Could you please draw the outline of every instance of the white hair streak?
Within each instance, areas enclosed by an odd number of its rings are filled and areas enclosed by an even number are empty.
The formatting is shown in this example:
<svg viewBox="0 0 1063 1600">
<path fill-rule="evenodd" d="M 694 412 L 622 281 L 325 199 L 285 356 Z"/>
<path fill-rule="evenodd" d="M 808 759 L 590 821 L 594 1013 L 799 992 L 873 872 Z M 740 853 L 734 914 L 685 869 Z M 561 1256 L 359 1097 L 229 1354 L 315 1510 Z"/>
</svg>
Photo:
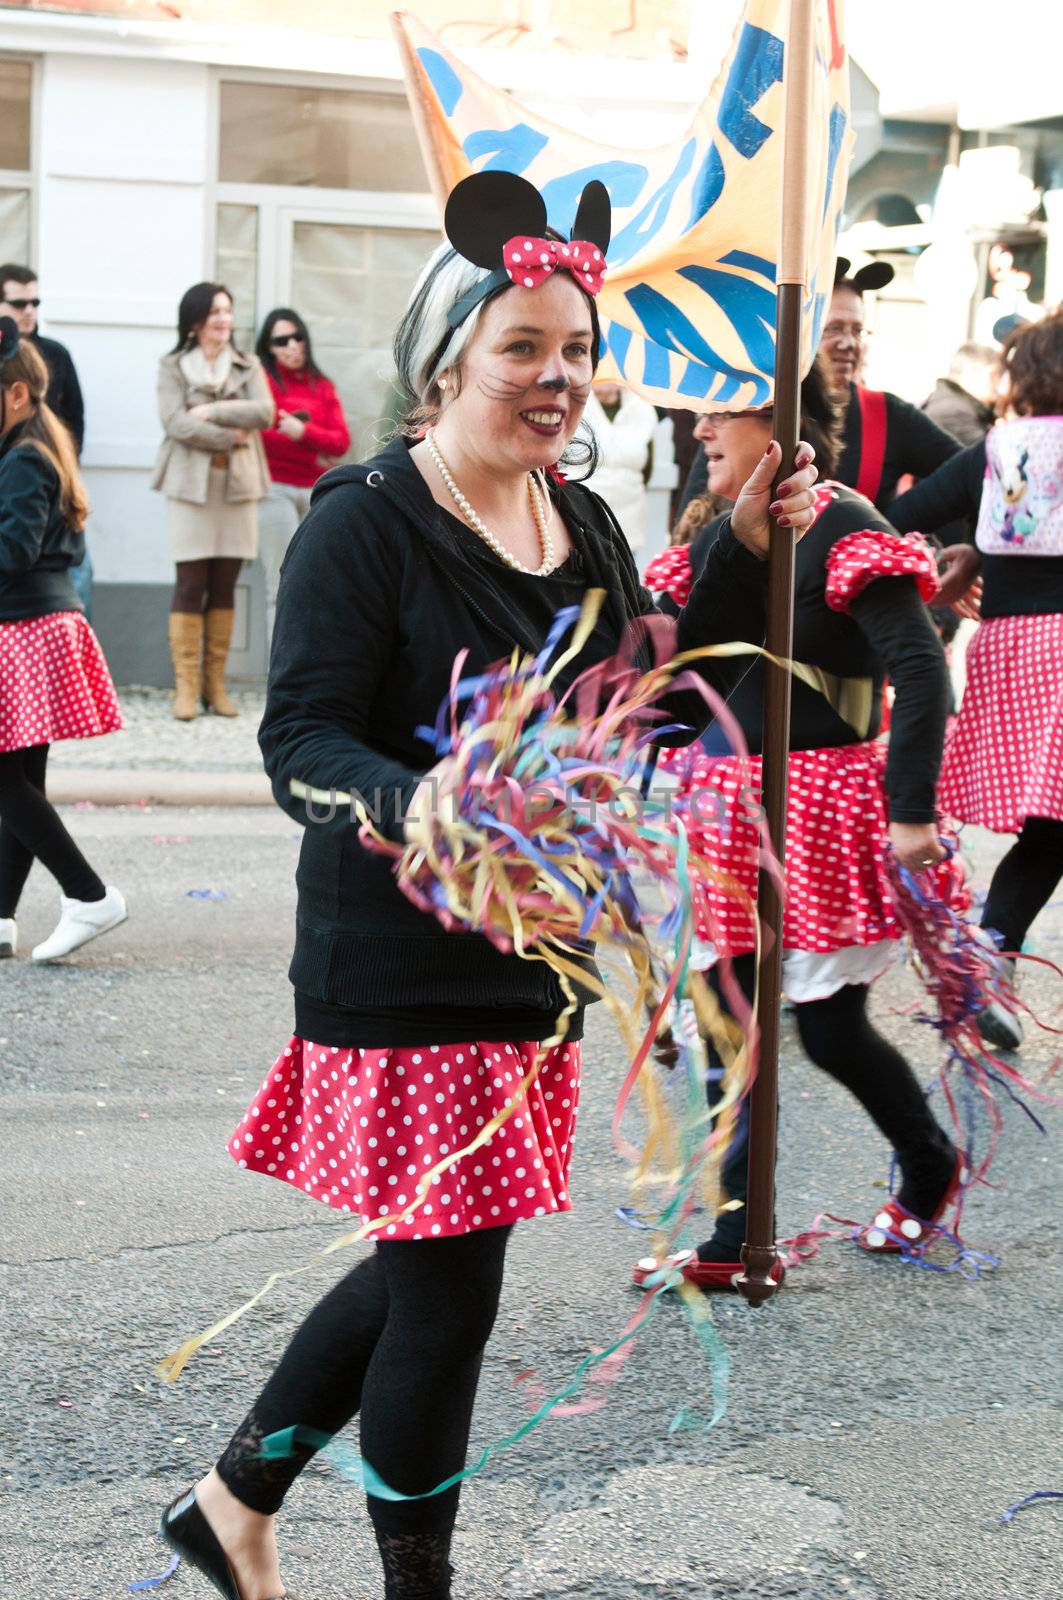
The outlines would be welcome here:
<svg viewBox="0 0 1063 1600">
<path fill-rule="evenodd" d="M 451 330 L 447 320 L 449 312 L 471 288 L 491 275 L 490 271 L 467 261 L 445 240 L 433 253 L 418 278 L 395 339 L 395 357 L 399 377 L 418 408 L 438 403 L 438 380 L 442 373 L 457 362 L 479 324 L 483 302 L 472 311 L 456 329 Z"/>
</svg>

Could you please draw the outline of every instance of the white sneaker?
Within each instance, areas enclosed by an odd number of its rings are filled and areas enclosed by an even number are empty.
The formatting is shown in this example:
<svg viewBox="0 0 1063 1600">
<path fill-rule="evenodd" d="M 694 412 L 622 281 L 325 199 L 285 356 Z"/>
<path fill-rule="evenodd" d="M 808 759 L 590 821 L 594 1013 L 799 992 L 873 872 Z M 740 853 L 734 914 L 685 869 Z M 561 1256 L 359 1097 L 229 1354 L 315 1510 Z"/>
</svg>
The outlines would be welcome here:
<svg viewBox="0 0 1063 1600">
<path fill-rule="evenodd" d="M 0 959 L 11 958 L 16 954 L 17 940 L 17 929 L 15 920 L 11 918 L 0 918 Z"/>
<path fill-rule="evenodd" d="M 59 923 L 49 938 L 32 950 L 32 961 L 49 961 L 68 954 L 85 943 L 120 924 L 127 918 L 127 907 L 123 896 L 117 888 L 108 887 L 102 900 L 91 902 L 85 902 L 60 895 L 61 913 Z"/>
</svg>

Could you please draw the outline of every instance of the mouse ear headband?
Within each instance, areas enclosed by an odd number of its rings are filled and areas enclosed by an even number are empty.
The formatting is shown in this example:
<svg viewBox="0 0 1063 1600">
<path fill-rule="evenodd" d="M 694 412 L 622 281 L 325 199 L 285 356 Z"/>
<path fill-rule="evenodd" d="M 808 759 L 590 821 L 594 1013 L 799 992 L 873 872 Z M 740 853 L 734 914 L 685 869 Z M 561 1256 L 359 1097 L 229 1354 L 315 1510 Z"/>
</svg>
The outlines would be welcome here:
<svg viewBox="0 0 1063 1600">
<path fill-rule="evenodd" d="M 851 263 L 847 258 L 839 257 L 836 264 L 835 277 L 835 286 L 845 282 L 860 295 L 867 291 L 876 291 L 888 285 L 895 278 L 895 269 L 889 263 L 882 261 L 872 262 L 862 267 L 850 276 Z"/>
<path fill-rule="evenodd" d="M 538 287 L 556 270 L 568 271 L 581 289 L 592 298 L 600 292 L 606 268 L 605 257 L 611 234 L 611 209 L 607 188 L 594 179 L 583 190 L 569 240 L 547 237 L 547 209 L 541 194 L 527 179 L 503 171 L 487 171 L 466 177 L 453 189 L 445 208 L 444 229 L 456 252 L 475 265 L 490 269 L 490 276 L 473 286 L 453 307 L 447 319 L 451 328 L 458 326 L 481 301 L 509 284 L 530 288 Z"/>
<path fill-rule="evenodd" d="M 0 319 L 0 370 L 17 352 L 20 345 L 20 336 L 15 320 L 6 316 Z"/>
</svg>

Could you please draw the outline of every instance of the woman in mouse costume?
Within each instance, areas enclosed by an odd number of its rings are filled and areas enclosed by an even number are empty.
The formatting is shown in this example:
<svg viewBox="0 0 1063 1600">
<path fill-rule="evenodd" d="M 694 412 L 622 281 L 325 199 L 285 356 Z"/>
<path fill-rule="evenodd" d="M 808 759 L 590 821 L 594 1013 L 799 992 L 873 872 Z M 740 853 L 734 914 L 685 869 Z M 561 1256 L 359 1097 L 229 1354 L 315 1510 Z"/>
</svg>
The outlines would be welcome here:
<svg viewBox="0 0 1063 1600">
<path fill-rule="evenodd" d="M 17 906 L 34 861 L 40 861 L 60 886 L 60 919 L 52 934 L 31 951 L 34 962 L 59 959 L 126 920 L 126 904 L 120 889 L 103 883 L 46 797 L 46 766 L 53 741 L 89 738 L 121 729 L 122 718 L 106 663 L 71 581 L 70 570 L 84 558 L 88 505 L 71 435 L 46 402 L 49 371 L 30 339 L 21 339 L 13 318 L 0 318 L 0 959 L 17 954 Z"/>
<path fill-rule="evenodd" d="M 892 392 L 871 390 L 862 383 L 861 369 L 865 347 L 864 294 L 882 289 L 894 279 L 894 269 L 886 262 L 874 261 L 853 272 L 849 260 L 837 258 L 834 287 L 820 339 L 819 353 L 825 360 L 842 412 L 841 444 L 833 477 L 840 483 L 853 489 L 887 513 L 902 477 L 924 478 L 961 449 L 960 442 L 917 407 Z M 706 457 L 699 451 L 691 467 L 676 516 L 680 516 L 693 499 L 706 493 L 708 480 Z"/>
<path fill-rule="evenodd" d="M 360 1413 L 361 1455 L 400 1498 L 368 1497 L 390 1600 L 448 1600 L 458 1488 L 428 1493 L 463 1468 L 482 1355 L 497 1311 L 507 1241 L 514 1222 L 569 1209 L 568 1172 L 579 1086 L 582 1007 L 572 1017 L 565 1042 L 546 1051 L 522 1102 L 517 1092 L 566 1003 L 548 967 L 500 952 L 479 934 L 452 934 L 402 896 L 386 859 L 366 849 L 345 814 L 304 831 L 294 960 L 295 1030 L 229 1145 L 234 1157 L 374 1226 L 375 1249 L 312 1311 L 214 1469 L 164 1513 L 163 1535 L 231 1600 L 271 1600 L 282 1592 L 273 1525 L 286 1491 L 312 1452 L 267 1462 L 258 1451 L 264 1437 L 300 1425 L 332 1436 Z M 381 831 L 399 842 L 449 780 L 416 730 L 433 723 L 461 650 L 467 676 L 514 652 L 537 653 L 560 607 L 580 604 L 589 588 L 606 591 L 597 625 L 563 680 L 614 654 L 631 622 L 655 609 L 608 507 L 591 492 L 554 474 L 579 426 L 600 351 L 596 306 L 610 233 L 607 191 L 596 182 L 584 190 L 570 240 L 549 231 L 543 199 L 525 179 L 492 171 L 461 181 L 446 206 L 447 238 L 420 277 L 396 339 L 396 361 L 412 402 L 406 433 L 369 462 L 326 474 L 291 547 L 281 582 L 262 747 L 278 801 L 301 825 L 309 820 L 291 782 L 381 798 Z M 677 624 L 677 650 L 763 636 L 768 509 L 780 448 L 772 443 L 751 475 Z M 802 445 L 779 506 L 801 532 L 812 517 L 813 451 Z M 515 1098 L 516 1109 L 474 1156 L 461 1157 L 415 1206 L 417 1177 L 465 1146 Z M 703 696 L 693 687 L 668 698 L 668 720 L 700 728 L 708 718 Z M 725 695 L 743 674 L 745 661 L 705 660 L 700 675 Z"/>
<path fill-rule="evenodd" d="M 1054 895 L 1063 875 L 1063 313 L 1058 311 L 1038 322 L 1014 329 L 1003 348 L 999 420 L 984 440 L 970 447 L 895 502 L 890 514 L 899 530 L 934 533 L 950 525 L 974 525 L 973 542 L 949 546 L 943 553 L 945 600 L 960 601 L 975 578 L 981 577 L 980 627 L 968 646 L 966 687 L 957 724 L 946 751 L 939 793 L 941 811 L 966 823 L 1018 837 L 995 869 L 980 919 L 987 936 L 1005 953 L 1005 990 L 979 1016 L 982 1037 L 997 1048 L 1018 1050 L 1024 1038 L 1012 988 L 1016 961 L 1033 922 Z"/>
</svg>

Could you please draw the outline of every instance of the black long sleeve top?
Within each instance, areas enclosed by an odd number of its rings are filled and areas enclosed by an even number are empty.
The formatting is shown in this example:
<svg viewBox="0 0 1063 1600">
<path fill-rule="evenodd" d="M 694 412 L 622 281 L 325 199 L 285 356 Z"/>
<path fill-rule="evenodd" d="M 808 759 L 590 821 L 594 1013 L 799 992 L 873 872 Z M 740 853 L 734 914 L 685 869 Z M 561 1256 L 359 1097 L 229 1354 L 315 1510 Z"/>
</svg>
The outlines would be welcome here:
<svg viewBox="0 0 1063 1600">
<path fill-rule="evenodd" d="M 388 837 L 401 840 L 404 813 L 422 776 L 435 760 L 433 748 L 416 730 L 434 724 L 458 651 L 468 650 L 464 673 L 472 676 L 517 649 L 528 654 L 541 649 L 553 613 L 544 588 L 530 604 L 525 586 L 552 582 L 563 602 L 575 603 L 591 586 L 606 590 L 599 627 L 583 653 L 581 668 L 614 653 L 631 621 L 655 610 L 620 531 L 598 496 L 572 483 L 555 490 L 576 553 L 550 581 L 513 572 L 436 504 L 402 441 L 396 441 L 368 464 L 334 470 L 322 479 L 283 565 L 261 744 L 278 803 L 305 828 L 299 864 L 296 942 L 290 974 L 296 993 L 296 1031 L 318 1042 L 354 1047 L 547 1037 L 564 1001 L 558 981 L 543 963 L 501 953 L 481 934 L 451 932 L 409 902 L 396 886 L 391 861 L 365 848 L 345 809 L 317 820 L 289 789 L 293 778 L 319 789 L 360 793 Z M 678 651 L 739 637 L 763 641 L 767 568 L 740 545 L 725 525 L 676 625 Z M 667 719 L 687 725 L 692 740 L 709 717 L 703 697 L 691 688 L 668 697 Z M 748 668 L 748 658 L 704 661 L 700 675 L 726 696 Z"/>
<path fill-rule="evenodd" d="M 50 380 L 46 398 L 48 406 L 70 430 L 79 457 L 83 449 L 85 423 L 83 397 L 74 362 L 67 348 L 60 342 L 35 333 L 32 338 L 48 367 Z"/>
<path fill-rule="evenodd" d="M 900 477 L 910 474 L 922 479 L 961 450 L 960 442 L 914 405 L 888 391 L 884 394 L 886 417 L 886 437 L 881 479 L 874 503 L 882 511 L 890 511 Z M 843 446 L 835 475 L 839 482 L 855 488 L 859 477 L 862 451 L 862 419 L 856 385 L 851 385 L 845 416 Z"/>
<path fill-rule="evenodd" d="M 895 691 L 886 774 L 890 821 L 917 823 L 934 821 L 935 796 L 948 703 L 948 681 L 943 652 L 914 577 L 880 575 L 871 568 L 871 578 L 843 612 L 833 609 L 826 601 L 828 565 L 835 547 L 849 535 L 871 529 L 897 541 L 894 528 L 865 500 L 846 488 L 839 488 L 796 549 L 794 660 L 819 668 L 836 678 L 871 680 L 871 709 L 869 723 L 859 730 L 843 718 L 823 693 L 795 677 L 792 684 L 790 750 L 843 746 L 877 736 L 881 726 L 882 687 L 888 675 Z M 753 754 L 762 749 L 764 664 L 758 659 L 730 696 L 730 704 Z M 700 572 L 721 527 L 719 518 L 700 531 L 689 549 L 692 571 Z"/>
<path fill-rule="evenodd" d="M 978 513 L 986 472 L 986 451 L 984 439 L 959 453 L 905 494 L 896 499 L 890 509 L 891 520 L 900 531 L 932 534 L 963 519 L 970 528 L 965 541 L 973 543 L 973 529 Z M 981 554 L 983 589 L 981 612 L 983 619 L 1021 615 L 1043 615 L 1063 612 L 1063 556 L 1020 556 Z"/>
<path fill-rule="evenodd" d="M 65 611 L 82 611 L 68 571 L 84 558 L 84 536 L 70 528 L 61 512 L 59 478 L 53 466 L 34 446 L 20 444 L 25 428 L 24 423 L 10 430 L 0 443 L 0 623 L 14 622 Z"/>
</svg>

